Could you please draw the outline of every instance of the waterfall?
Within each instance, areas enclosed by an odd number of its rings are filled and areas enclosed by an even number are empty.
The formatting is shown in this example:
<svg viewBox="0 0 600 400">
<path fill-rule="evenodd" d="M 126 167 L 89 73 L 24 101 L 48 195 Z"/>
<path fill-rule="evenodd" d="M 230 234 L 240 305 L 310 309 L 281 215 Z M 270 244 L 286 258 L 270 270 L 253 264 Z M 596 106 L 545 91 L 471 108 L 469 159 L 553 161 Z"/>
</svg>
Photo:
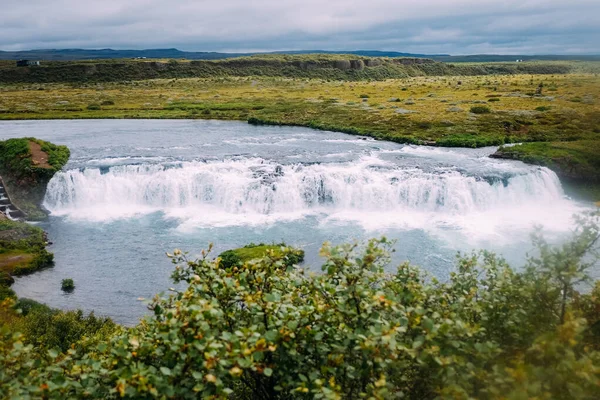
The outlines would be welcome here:
<svg viewBox="0 0 600 400">
<path fill-rule="evenodd" d="M 411 210 L 461 214 L 526 203 L 549 202 L 563 198 L 563 192 L 558 179 L 553 172 L 545 168 L 524 168 L 518 171 L 490 173 L 484 176 L 470 176 L 453 169 L 444 168 L 428 171 L 417 168 L 402 168 L 392 165 L 374 163 L 368 159 L 347 163 L 298 164 L 281 165 L 258 158 L 206 162 L 187 162 L 176 165 L 144 164 L 70 170 L 58 173 L 49 183 L 44 205 L 54 214 L 68 214 L 75 210 L 101 208 L 116 211 L 120 209 L 156 210 L 211 207 L 222 212 L 237 214 L 264 214 L 319 211 L 404 211 Z"/>
</svg>

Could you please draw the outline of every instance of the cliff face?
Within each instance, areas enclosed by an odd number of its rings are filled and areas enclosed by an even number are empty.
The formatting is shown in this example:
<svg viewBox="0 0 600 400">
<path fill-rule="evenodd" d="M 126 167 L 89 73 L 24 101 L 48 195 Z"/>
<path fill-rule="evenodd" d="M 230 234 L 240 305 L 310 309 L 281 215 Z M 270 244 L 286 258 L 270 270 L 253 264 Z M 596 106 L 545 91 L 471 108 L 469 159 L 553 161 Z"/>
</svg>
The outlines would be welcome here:
<svg viewBox="0 0 600 400">
<path fill-rule="evenodd" d="M 3 181 L 7 196 L 15 206 L 24 212 L 27 219 L 32 220 L 39 220 L 45 218 L 46 214 L 41 206 L 46 190 L 47 184 L 54 175 L 58 171 L 67 163 L 70 155 L 69 149 L 65 146 L 59 146 L 33 138 L 18 138 L 0 142 L 0 175 Z"/>
<path fill-rule="evenodd" d="M 287 55 L 246 57 L 218 60 L 131 60 L 123 59 L 75 62 L 45 62 L 41 66 L 29 68 L 17 67 L 6 62 L 1 63 L 0 83 L 98 82 L 102 82 L 164 78 L 201 78 L 235 76 L 262 76 L 346 80 L 360 80 L 369 79 L 380 80 L 413 76 L 446 76 L 508 74 L 567 74 L 572 69 L 566 65 L 535 63 L 515 64 L 487 64 L 483 65 L 465 64 L 459 65 L 443 63 L 423 58 L 388 58 L 365 57 L 350 55 L 312 55 Z"/>
</svg>

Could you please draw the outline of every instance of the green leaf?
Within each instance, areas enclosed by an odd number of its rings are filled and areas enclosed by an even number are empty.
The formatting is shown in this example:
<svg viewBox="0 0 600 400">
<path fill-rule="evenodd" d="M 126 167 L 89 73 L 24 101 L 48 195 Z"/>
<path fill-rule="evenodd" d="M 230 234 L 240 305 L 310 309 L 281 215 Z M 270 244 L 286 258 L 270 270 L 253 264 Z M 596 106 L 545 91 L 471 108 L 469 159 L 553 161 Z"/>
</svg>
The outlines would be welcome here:
<svg viewBox="0 0 600 400">
<path fill-rule="evenodd" d="M 171 374 L 171 370 L 169 368 L 165 367 L 160 367 L 160 370 L 162 374 L 166 376 L 170 376 Z"/>
<path fill-rule="evenodd" d="M 425 341 L 425 340 L 424 336 L 421 335 L 416 338 L 415 339 L 412 344 L 412 348 L 415 349 L 421 347 Z"/>
<path fill-rule="evenodd" d="M 264 372 L 264 375 L 270 377 L 272 375 L 273 371 L 271 368 L 265 368 L 263 372 Z"/>
</svg>

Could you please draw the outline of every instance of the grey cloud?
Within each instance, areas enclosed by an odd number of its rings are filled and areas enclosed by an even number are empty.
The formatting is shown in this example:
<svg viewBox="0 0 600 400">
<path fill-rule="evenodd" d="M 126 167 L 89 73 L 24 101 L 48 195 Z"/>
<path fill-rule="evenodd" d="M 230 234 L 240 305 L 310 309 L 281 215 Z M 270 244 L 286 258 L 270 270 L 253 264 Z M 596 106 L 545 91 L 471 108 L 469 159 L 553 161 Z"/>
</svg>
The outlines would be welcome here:
<svg viewBox="0 0 600 400">
<path fill-rule="evenodd" d="M 471 54 L 476 53 L 515 53 L 530 54 L 553 53 L 600 53 L 600 0 L 506 0 L 502 1 L 476 0 L 254 0 L 191 1 L 125 0 L 82 1 L 70 0 L 32 0 L 26 1 L 0 0 L 3 11 L 0 15 L 0 50 L 16 50 L 38 48 L 138 48 L 174 47 L 194 51 L 236 51 L 322 49 L 340 50 L 373 49 L 425 53 Z"/>
</svg>

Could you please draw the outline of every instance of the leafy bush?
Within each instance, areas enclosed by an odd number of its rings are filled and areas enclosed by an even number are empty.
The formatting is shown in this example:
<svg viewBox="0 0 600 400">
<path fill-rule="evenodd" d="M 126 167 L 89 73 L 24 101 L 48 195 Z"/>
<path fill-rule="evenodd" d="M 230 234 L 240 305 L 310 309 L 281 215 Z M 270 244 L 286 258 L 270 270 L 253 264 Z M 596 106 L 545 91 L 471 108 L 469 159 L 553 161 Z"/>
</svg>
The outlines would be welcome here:
<svg viewBox="0 0 600 400">
<path fill-rule="evenodd" d="M 491 112 L 491 110 L 489 107 L 485 106 L 474 106 L 470 108 L 470 112 L 477 114 L 487 114 Z"/>
<path fill-rule="evenodd" d="M 539 106 L 534 109 L 537 111 L 544 112 L 549 110 L 552 108 L 549 106 Z"/>
<path fill-rule="evenodd" d="M 242 261 L 239 255 L 233 250 L 228 250 L 223 252 L 218 256 L 222 259 L 221 260 L 220 265 L 222 268 L 229 269 L 241 263 Z"/>
<path fill-rule="evenodd" d="M 110 106 L 115 104 L 116 103 L 112 100 L 105 100 L 101 102 L 101 105 L 104 106 Z"/>
<path fill-rule="evenodd" d="M 73 279 L 63 279 L 61 283 L 61 289 L 64 291 L 68 292 L 73 291 L 75 287 Z"/>
<path fill-rule="evenodd" d="M 14 283 L 14 279 L 12 278 L 10 274 L 4 271 L 0 270 L 0 287 L 4 286 L 7 287 L 13 284 Z"/>
<path fill-rule="evenodd" d="M 1 302 L 6 299 L 10 298 L 14 298 L 16 296 L 14 291 L 8 286 L 6 285 L 0 285 L 0 302 Z"/>
<path fill-rule="evenodd" d="M 392 271 L 387 268 L 391 243 L 385 239 L 369 241 L 362 249 L 356 245 L 331 246 L 326 243 L 320 252 L 324 260 L 321 274 L 309 274 L 301 269 L 285 268 L 284 256 L 270 252 L 261 258 L 243 262 L 235 273 L 222 268 L 204 252 L 202 258 L 192 262 L 180 250 L 171 255 L 176 266 L 173 280 L 188 286 L 165 297 L 156 297 L 150 306 L 154 314 L 132 329 L 118 331 L 110 340 L 93 348 L 71 344 L 80 331 L 66 328 L 83 326 L 82 315 L 69 313 L 50 323 L 47 311 L 29 312 L 26 337 L 4 333 L 0 345 L 0 390 L 3 397 L 90 398 L 190 398 L 273 399 L 322 398 L 496 399 L 500 398 L 595 399 L 600 393 L 600 358 L 598 337 L 586 327 L 597 324 L 600 302 L 595 294 L 580 296 L 574 291 L 577 284 L 588 279 L 587 272 L 597 258 L 591 256 L 600 235 L 597 216 L 581 220 L 572 242 L 553 249 L 538 232 L 533 238 L 539 255 L 532 258 L 521 272 L 514 271 L 500 258 L 486 251 L 462 256 L 447 282 L 435 281 L 407 263 Z M 59 339 L 58 346 L 67 352 L 35 352 L 25 338 L 38 338 L 39 347 Z"/>
<path fill-rule="evenodd" d="M 360 97 L 358 98 L 364 99 L 368 99 L 370 96 L 366 94 L 362 94 L 358 96 Z"/>
<path fill-rule="evenodd" d="M 18 323 L 18 328 L 23 334 L 26 342 L 34 345 L 39 350 L 57 349 L 62 352 L 66 352 L 85 337 L 96 341 L 101 340 L 110 340 L 110 336 L 118 328 L 109 318 L 98 318 L 92 313 L 85 317 L 81 310 L 73 311 L 59 311 L 43 305 L 25 304 L 28 309 L 25 315 Z M 21 299 L 17 305 L 24 307 Z"/>
<path fill-rule="evenodd" d="M 489 102 L 498 102 L 501 100 L 497 97 L 491 97 L 493 98 L 489 98 L 488 101 Z"/>
<path fill-rule="evenodd" d="M 85 108 L 88 110 L 101 110 L 101 106 L 97 104 L 93 103 L 95 104 L 90 104 Z"/>
</svg>

